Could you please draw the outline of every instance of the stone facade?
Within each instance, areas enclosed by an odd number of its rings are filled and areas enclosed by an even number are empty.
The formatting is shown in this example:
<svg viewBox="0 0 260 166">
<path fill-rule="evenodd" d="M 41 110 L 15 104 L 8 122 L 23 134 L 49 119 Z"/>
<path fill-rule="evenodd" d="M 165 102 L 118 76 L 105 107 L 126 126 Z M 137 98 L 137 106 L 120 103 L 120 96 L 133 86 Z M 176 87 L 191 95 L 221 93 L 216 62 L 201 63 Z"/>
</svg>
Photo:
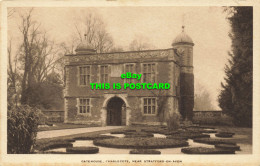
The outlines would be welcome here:
<svg viewBox="0 0 260 166">
<path fill-rule="evenodd" d="M 73 55 L 66 55 L 65 75 L 64 77 L 66 85 L 64 90 L 65 102 L 65 110 L 64 123 L 71 123 L 90 124 L 99 126 L 114 125 L 130 125 L 134 123 L 157 124 L 161 124 L 167 121 L 167 115 L 172 112 L 181 112 L 185 118 L 188 111 L 180 109 L 185 99 L 181 100 L 181 77 L 183 73 L 189 73 L 193 75 L 192 56 L 192 45 L 183 43 L 183 45 L 173 46 L 173 48 L 156 50 L 134 51 L 110 53 L 97 53 L 92 50 L 77 50 L 80 52 Z M 144 76 L 146 71 L 146 78 L 149 78 L 156 83 L 169 83 L 172 87 L 168 90 L 130 89 L 112 89 L 91 89 L 90 83 L 100 83 L 104 82 L 109 84 L 118 83 L 122 85 L 129 80 L 121 78 L 121 74 L 127 73 L 130 69 L 132 73 L 142 74 L 141 80 L 130 80 L 134 83 L 139 83 L 146 82 Z M 163 110 L 157 109 L 161 98 L 165 99 Z M 193 81 L 192 84 L 185 83 L 185 86 L 193 87 Z M 188 110 L 193 109 L 189 104 Z M 192 95 L 192 93 L 185 92 L 186 94 Z M 193 100 L 192 96 L 188 100 Z M 119 108 L 116 107 L 120 104 Z"/>
</svg>

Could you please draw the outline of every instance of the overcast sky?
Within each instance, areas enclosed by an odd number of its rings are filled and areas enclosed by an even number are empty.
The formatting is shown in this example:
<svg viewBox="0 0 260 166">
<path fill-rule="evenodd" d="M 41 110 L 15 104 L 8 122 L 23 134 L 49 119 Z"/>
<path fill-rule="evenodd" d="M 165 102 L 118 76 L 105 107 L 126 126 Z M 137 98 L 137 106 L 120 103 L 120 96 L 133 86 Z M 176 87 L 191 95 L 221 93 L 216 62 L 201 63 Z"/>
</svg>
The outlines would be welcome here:
<svg viewBox="0 0 260 166">
<path fill-rule="evenodd" d="M 141 36 L 149 40 L 150 43 L 159 49 L 171 48 L 171 44 L 174 39 L 181 31 L 182 24 L 184 24 L 186 33 L 191 37 L 194 42 L 194 62 L 195 88 L 196 92 L 199 83 L 206 88 L 210 93 L 212 98 L 212 104 L 218 109 L 217 97 L 221 88 L 220 84 L 224 76 L 224 66 L 227 62 L 228 56 L 227 52 L 231 50 L 231 41 L 227 34 L 230 30 L 230 26 L 226 19 L 226 15 L 221 7 L 119 7 L 75 8 L 35 8 L 33 18 L 40 22 L 41 22 L 42 28 L 48 30 L 49 35 L 58 42 L 62 42 L 69 40 L 74 27 L 74 22 L 81 16 L 89 12 L 94 12 L 102 17 L 108 31 L 110 33 L 114 40 L 115 45 L 122 47 L 126 50 L 133 39 L 137 36 Z M 8 21 L 8 37 L 12 36 L 12 38 L 17 39 L 21 38 L 18 28 L 19 21 L 17 15 L 13 15 Z M 15 10 L 19 12 L 25 9 L 20 8 Z"/>
</svg>

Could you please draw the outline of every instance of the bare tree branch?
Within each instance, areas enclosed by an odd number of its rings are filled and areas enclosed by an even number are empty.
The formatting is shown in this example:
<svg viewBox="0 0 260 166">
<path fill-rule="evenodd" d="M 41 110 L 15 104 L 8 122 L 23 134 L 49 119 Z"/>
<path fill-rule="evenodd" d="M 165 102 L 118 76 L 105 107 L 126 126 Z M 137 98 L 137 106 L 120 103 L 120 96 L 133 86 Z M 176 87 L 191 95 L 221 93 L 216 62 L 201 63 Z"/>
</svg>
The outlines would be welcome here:
<svg viewBox="0 0 260 166">
<path fill-rule="evenodd" d="M 96 15 L 92 13 L 91 13 L 87 15 L 82 19 L 77 21 L 74 25 L 77 38 L 78 41 L 83 42 L 83 41 L 87 43 L 90 46 L 96 49 L 98 53 L 99 52 L 109 52 L 111 48 L 112 50 L 113 44 L 113 40 L 109 33 L 108 33 L 106 29 L 105 24 L 101 18 Z M 84 39 L 84 35 L 85 33 L 85 38 L 87 39 Z"/>
<path fill-rule="evenodd" d="M 147 38 L 146 38 L 143 36 L 136 36 L 134 40 L 130 43 L 129 48 L 130 51 L 139 51 L 143 50 L 154 49 L 155 47 L 151 44 L 150 43 Z"/>
</svg>

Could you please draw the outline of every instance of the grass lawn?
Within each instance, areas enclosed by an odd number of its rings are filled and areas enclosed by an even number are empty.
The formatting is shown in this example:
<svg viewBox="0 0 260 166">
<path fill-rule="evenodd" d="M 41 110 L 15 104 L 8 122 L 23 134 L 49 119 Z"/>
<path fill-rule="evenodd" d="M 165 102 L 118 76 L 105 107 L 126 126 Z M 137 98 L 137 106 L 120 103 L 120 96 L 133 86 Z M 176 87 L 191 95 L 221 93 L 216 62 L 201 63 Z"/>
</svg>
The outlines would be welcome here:
<svg viewBox="0 0 260 166">
<path fill-rule="evenodd" d="M 87 125 L 81 124 L 75 124 L 59 123 L 54 123 L 54 126 L 38 127 L 38 131 L 46 131 L 53 130 L 68 129 L 79 128 L 94 127 L 94 126 Z"/>
</svg>

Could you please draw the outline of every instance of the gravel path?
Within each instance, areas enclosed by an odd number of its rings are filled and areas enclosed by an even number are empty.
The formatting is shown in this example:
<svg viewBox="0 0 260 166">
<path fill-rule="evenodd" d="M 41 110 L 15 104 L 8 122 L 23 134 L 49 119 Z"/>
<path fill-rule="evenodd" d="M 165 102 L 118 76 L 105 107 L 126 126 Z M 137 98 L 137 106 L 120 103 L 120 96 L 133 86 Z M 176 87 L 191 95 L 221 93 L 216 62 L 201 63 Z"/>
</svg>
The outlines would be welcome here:
<svg viewBox="0 0 260 166">
<path fill-rule="evenodd" d="M 41 131 L 37 133 L 37 139 L 47 138 L 51 138 L 63 136 L 78 134 L 82 133 L 93 132 L 105 130 L 118 129 L 123 127 L 125 126 L 107 126 L 105 127 L 93 127 L 83 128 L 69 129 L 55 130 L 45 131 Z"/>
</svg>

